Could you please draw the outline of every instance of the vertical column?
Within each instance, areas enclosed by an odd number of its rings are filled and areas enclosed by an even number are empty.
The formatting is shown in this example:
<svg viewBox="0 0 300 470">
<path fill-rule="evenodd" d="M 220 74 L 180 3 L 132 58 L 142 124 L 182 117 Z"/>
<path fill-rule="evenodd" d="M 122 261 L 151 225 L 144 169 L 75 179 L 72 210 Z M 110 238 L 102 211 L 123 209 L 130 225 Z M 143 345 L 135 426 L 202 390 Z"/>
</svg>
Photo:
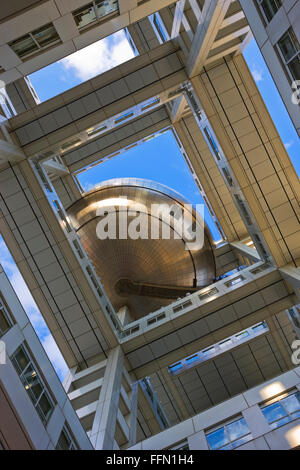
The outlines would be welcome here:
<svg viewBox="0 0 300 470">
<path fill-rule="evenodd" d="M 128 447 L 129 447 L 133 446 L 136 442 L 137 419 L 138 407 L 138 382 L 136 382 L 132 384 L 132 390 L 130 398 L 131 400 L 131 405 L 129 421 L 129 438 Z"/>
<path fill-rule="evenodd" d="M 122 379 L 124 363 L 123 359 L 123 355 L 120 345 L 111 351 L 109 355 L 101 389 L 99 400 L 97 404 L 96 412 L 90 437 L 92 443 L 97 450 L 104 449 L 113 449 L 114 445 L 116 427 Z"/>
</svg>

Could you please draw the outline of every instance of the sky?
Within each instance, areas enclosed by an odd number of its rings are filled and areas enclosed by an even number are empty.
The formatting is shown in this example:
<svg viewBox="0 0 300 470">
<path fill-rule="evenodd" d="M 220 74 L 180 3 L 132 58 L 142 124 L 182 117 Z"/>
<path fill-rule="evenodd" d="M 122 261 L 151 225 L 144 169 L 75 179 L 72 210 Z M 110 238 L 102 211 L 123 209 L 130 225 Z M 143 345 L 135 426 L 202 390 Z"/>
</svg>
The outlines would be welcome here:
<svg viewBox="0 0 300 470">
<path fill-rule="evenodd" d="M 200 194 L 188 167 L 183 158 L 171 130 L 153 139 L 143 143 L 101 164 L 97 167 L 86 171 L 78 175 L 80 183 L 85 191 L 90 189 L 99 182 L 112 178 L 127 177 L 144 178 L 156 181 L 170 187 L 183 195 L 191 204 L 204 204 L 202 197 Z M 205 220 L 211 231 L 214 241 L 222 239 L 207 208 L 205 206 Z"/>
<path fill-rule="evenodd" d="M 61 93 L 114 67 L 135 56 L 123 30 L 121 30 L 108 37 L 94 43 L 60 60 L 33 73 L 29 77 L 41 101 L 42 102 L 51 98 Z"/>
<path fill-rule="evenodd" d="M 27 286 L 14 261 L 3 239 L 0 234 L 0 262 L 10 281 L 20 301 L 32 324 L 52 363 L 54 364 L 56 372 L 61 380 L 63 379 L 68 369 L 66 364 L 38 308 L 35 303 Z"/>
<path fill-rule="evenodd" d="M 80 175 L 80 181 L 84 188 L 89 189 L 94 184 L 116 177 L 135 177 L 151 179 L 164 184 L 179 192 L 193 204 L 202 203 L 202 199 L 171 132 L 169 131 L 118 156 Z M 122 30 L 106 39 L 100 41 L 29 76 L 35 88 L 40 99 L 44 101 L 76 85 L 121 63 L 135 56 Z M 256 44 L 253 39 L 245 51 L 245 58 L 282 139 L 298 173 L 300 176 L 300 145 L 298 137 L 262 57 Z M 0 261 L 4 268 L 49 357 L 61 380 L 67 372 L 67 367 L 26 285 L 1 237 L 0 238 Z M 209 213 L 205 209 L 205 220 L 211 230 L 215 240 L 220 238 Z"/>
</svg>

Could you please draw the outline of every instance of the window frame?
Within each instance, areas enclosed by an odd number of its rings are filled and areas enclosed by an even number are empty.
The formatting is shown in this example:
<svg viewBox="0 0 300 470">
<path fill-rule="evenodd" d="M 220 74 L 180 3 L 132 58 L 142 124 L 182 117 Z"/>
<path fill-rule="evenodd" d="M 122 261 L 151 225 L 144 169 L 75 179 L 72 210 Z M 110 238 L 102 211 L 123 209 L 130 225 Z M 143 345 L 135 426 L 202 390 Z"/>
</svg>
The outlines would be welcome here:
<svg viewBox="0 0 300 470">
<path fill-rule="evenodd" d="M 19 58 L 22 61 L 35 55 L 53 46 L 62 42 L 58 32 L 57 31 L 53 23 L 54 22 L 50 22 L 46 24 L 17 38 L 14 40 L 9 42 L 8 45 L 12 50 Z M 54 40 L 49 43 L 45 45 L 40 45 L 36 38 L 35 39 L 34 34 L 36 34 L 41 30 L 51 25 L 55 31 L 57 36 Z M 14 50 L 12 46 L 17 42 L 26 37 L 30 38 L 36 46 L 37 48 L 35 50 L 21 55 Z"/>
<path fill-rule="evenodd" d="M 184 439 L 186 440 L 181 441 L 174 445 L 170 448 L 166 449 L 167 450 L 176 450 L 178 451 L 185 450 L 183 451 L 190 450 L 189 448 L 188 439 Z"/>
<path fill-rule="evenodd" d="M 291 72 L 289 65 L 292 61 L 298 57 L 299 62 L 300 60 L 300 45 L 297 38 L 295 33 L 292 27 L 290 27 L 279 39 L 276 44 L 276 48 L 280 58 L 284 66 L 286 72 L 291 82 L 291 83 L 297 80 L 300 80 L 300 77 L 294 77 L 292 73 Z M 292 44 L 294 45 L 296 51 L 293 55 L 292 57 L 287 60 L 284 55 L 279 44 L 280 42 L 286 35 L 288 35 Z M 293 36 L 295 37 L 296 43 L 294 41 Z"/>
<path fill-rule="evenodd" d="M 296 417 L 291 416 L 298 411 L 289 412 L 285 404 L 281 402 L 288 397 L 291 396 L 299 394 L 299 398 L 297 397 L 296 397 L 299 403 L 299 408 L 298 412 L 300 413 L 300 390 L 296 389 L 291 389 L 293 390 L 288 391 L 283 394 L 282 394 L 275 398 L 273 398 L 264 403 L 260 404 L 260 409 L 264 417 L 271 429 L 277 429 L 282 426 L 295 420 L 300 418 L 300 417 Z M 263 410 L 269 407 L 275 403 L 279 403 L 286 413 L 286 415 L 279 418 L 270 422 L 268 420 L 266 416 L 264 415 Z M 287 422 L 285 422 L 278 426 L 273 426 L 273 424 L 279 422 L 287 417 L 290 418 Z"/>
<path fill-rule="evenodd" d="M 257 0 L 257 5 L 263 17 L 266 24 L 269 24 L 273 19 L 282 6 L 282 1 L 280 0 L 274 0 L 276 4 L 277 10 L 273 15 L 271 19 L 268 19 L 264 10 L 263 5 L 264 1 L 265 2 L 270 0 Z"/>
<path fill-rule="evenodd" d="M 65 423 L 59 435 L 55 448 L 55 450 L 78 450 L 78 446 L 76 442 L 68 428 L 66 423 Z M 59 441 L 63 432 L 67 437 L 67 438 L 70 442 L 69 448 L 67 449 L 63 449 L 59 447 Z"/>
<path fill-rule="evenodd" d="M 99 9 L 96 2 L 97 0 L 93 0 L 88 3 L 75 10 L 72 11 L 72 15 L 79 32 L 81 32 L 102 21 L 103 19 L 119 13 L 119 1 L 117 0 L 113 0 L 113 3 L 116 3 L 117 7 L 115 10 L 113 10 L 105 15 L 101 16 L 99 16 Z M 77 25 L 76 16 L 82 9 L 90 7 L 91 7 L 93 12 L 95 16 L 95 19 L 86 24 L 82 26 L 81 27 L 78 23 Z M 106 0 L 102 0 L 103 4 Z M 98 0 L 99 4 L 101 0 Z"/>
<path fill-rule="evenodd" d="M 210 450 L 233 450 L 243 445 L 253 439 L 253 437 L 246 420 L 243 415 L 238 415 L 222 423 L 217 425 L 212 428 L 205 430 L 205 436 L 207 444 Z M 230 435 L 226 427 L 240 420 L 244 420 L 249 432 L 248 433 L 238 437 L 237 439 L 233 440 L 230 439 Z M 227 438 L 228 442 L 222 446 L 219 447 L 215 449 L 212 449 L 207 438 L 209 435 L 214 433 L 219 430 L 223 429 L 224 427 L 224 432 Z M 235 447 L 234 448 L 232 444 L 245 437 L 249 437 L 250 438 L 246 441 Z M 225 449 L 223 448 L 228 446 L 232 447 L 229 449 Z"/>
<path fill-rule="evenodd" d="M 47 387 L 41 373 L 39 369 L 36 365 L 34 360 L 32 359 L 32 355 L 25 343 L 23 341 L 18 347 L 11 356 L 10 359 L 23 386 L 43 424 L 46 427 L 53 413 L 55 407 L 55 403 L 50 392 L 49 387 Z M 26 388 L 25 383 L 26 379 L 25 374 L 31 365 L 34 370 L 42 388 L 38 398 L 33 399 L 33 394 Z M 23 350 L 28 357 L 29 361 L 23 370 L 21 370 L 15 357 L 20 350 Z M 47 416 L 44 413 L 39 405 L 41 399 L 43 395 L 47 398 L 50 405 L 51 405 L 50 410 Z"/>
</svg>

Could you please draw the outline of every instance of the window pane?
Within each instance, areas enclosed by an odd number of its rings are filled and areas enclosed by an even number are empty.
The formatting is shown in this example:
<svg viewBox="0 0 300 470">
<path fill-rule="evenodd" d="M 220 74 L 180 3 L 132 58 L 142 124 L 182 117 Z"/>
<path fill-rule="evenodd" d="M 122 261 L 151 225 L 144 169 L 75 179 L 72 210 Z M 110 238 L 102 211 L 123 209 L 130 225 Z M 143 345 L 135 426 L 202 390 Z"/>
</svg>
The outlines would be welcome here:
<svg viewBox="0 0 300 470">
<path fill-rule="evenodd" d="M 253 327 L 252 329 L 256 334 L 259 331 L 261 331 L 265 329 L 266 327 L 266 326 L 265 322 L 263 322 Z"/>
<path fill-rule="evenodd" d="M 19 57 L 22 57 L 30 53 L 34 52 L 38 50 L 38 47 L 31 37 L 30 35 L 26 35 L 8 44 Z"/>
<path fill-rule="evenodd" d="M 275 429 L 282 426 L 283 425 L 291 421 L 291 417 L 289 416 L 287 416 L 283 418 L 270 424 L 270 426 L 274 429 Z"/>
<path fill-rule="evenodd" d="M 9 329 L 11 325 L 8 320 L 5 314 L 3 309 L 1 309 L 0 312 L 0 336 L 1 336 Z"/>
<path fill-rule="evenodd" d="M 87 6 L 79 9 L 74 12 L 73 13 L 74 18 L 77 25 L 79 29 L 91 23 L 96 20 L 96 16 L 93 5 L 94 4 L 90 4 Z"/>
<path fill-rule="evenodd" d="M 223 447 L 218 450 L 232 450 L 232 448 L 231 444 L 227 444 L 229 445 L 226 445 Z"/>
<path fill-rule="evenodd" d="M 267 21 L 271 21 L 271 20 L 278 10 L 278 5 L 279 7 L 281 6 L 279 0 L 275 1 L 276 0 L 263 0 L 262 3 L 262 7 L 266 17 L 269 20 Z"/>
<path fill-rule="evenodd" d="M 33 365 L 29 356 L 23 347 L 21 346 L 12 357 L 11 359 L 20 377 L 22 383 L 34 405 L 41 418 L 44 423 L 46 423 L 50 416 L 53 409 L 53 405 L 38 374 Z"/>
<path fill-rule="evenodd" d="M 220 429 L 211 433 L 206 436 L 209 446 L 212 450 L 214 450 L 226 445 L 229 442 L 227 436 L 226 436 L 224 427 Z"/>
<path fill-rule="evenodd" d="M 30 362 L 28 356 L 23 349 L 24 348 L 20 348 L 15 354 L 12 359 L 17 368 L 19 372 L 22 372 Z"/>
<path fill-rule="evenodd" d="M 69 450 L 71 442 L 69 438 L 63 429 L 62 431 L 57 444 L 56 449 L 63 450 Z"/>
<path fill-rule="evenodd" d="M 300 55 L 299 55 L 289 62 L 288 66 L 290 70 L 291 74 L 295 80 L 300 80 Z"/>
<path fill-rule="evenodd" d="M 49 24 L 33 32 L 32 34 L 35 39 L 39 44 L 42 47 L 46 46 L 51 43 L 59 39 L 59 36 L 56 30 L 52 24 Z"/>
<path fill-rule="evenodd" d="M 292 418 L 295 419 L 300 417 L 300 411 L 298 411 L 292 414 Z"/>
<path fill-rule="evenodd" d="M 96 4 L 97 15 L 99 19 L 100 18 L 103 17 L 113 12 L 118 10 L 118 2 L 115 0 L 107 0 L 103 1 L 99 0 L 96 0 L 95 4 Z"/>
<path fill-rule="evenodd" d="M 229 437 L 231 441 L 234 441 L 240 437 L 245 435 L 249 433 L 249 429 L 244 418 L 241 419 L 230 424 L 226 426 Z"/>
<path fill-rule="evenodd" d="M 232 443 L 232 447 L 235 448 L 240 446 L 252 439 L 252 438 L 251 434 L 249 434 L 245 436 Z"/>
<path fill-rule="evenodd" d="M 22 381 L 24 385 L 26 390 L 30 393 L 34 402 L 39 398 L 43 389 L 42 385 L 32 365 L 29 365 L 22 377 Z"/>
<path fill-rule="evenodd" d="M 294 43 L 292 41 L 291 36 L 288 31 L 280 40 L 278 44 L 285 59 L 287 61 L 293 57 L 297 51 Z"/>
<path fill-rule="evenodd" d="M 300 409 L 300 402 L 299 400 L 300 396 L 300 392 L 296 393 L 298 394 L 294 394 L 287 397 L 285 399 L 281 400 L 281 402 L 287 411 L 290 413 L 294 412 Z"/>
<path fill-rule="evenodd" d="M 39 401 L 37 406 L 37 410 L 38 410 L 42 418 L 44 417 L 46 422 L 49 419 L 53 408 L 49 398 L 48 397 L 47 392 L 46 394 L 45 390 Z"/>
<path fill-rule="evenodd" d="M 241 333 L 237 335 L 236 334 L 236 338 L 240 340 L 241 339 L 245 338 L 249 336 L 249 332 L 247 331 Z"/>
<path fill-rule="evenodd" d="M 287 414 L 284 409 L 282 405 L 278 402 L 276 402 L 262 409 L 262 412 L 269 423 L 271 423 L 274 421 L 278 420 L 283 417 Z"/>
</svg>

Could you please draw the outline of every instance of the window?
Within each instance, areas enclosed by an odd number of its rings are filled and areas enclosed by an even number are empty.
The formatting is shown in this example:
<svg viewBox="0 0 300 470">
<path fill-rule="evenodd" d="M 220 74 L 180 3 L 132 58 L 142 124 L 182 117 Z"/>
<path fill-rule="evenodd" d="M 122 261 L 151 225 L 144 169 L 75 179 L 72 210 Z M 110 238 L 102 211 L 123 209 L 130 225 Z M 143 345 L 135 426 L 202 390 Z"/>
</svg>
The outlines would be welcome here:
<svg viewBox="0 0 300 470">
<path fill-rule="evenodd" d="M 229 348 L 227 347 L 232 346 L 233 342 L 232 343 L 232 339 L 229 339 L 225 340 L 219 343 L 219 346 L 221 350 L 224 349 Z"/>
<path fill-rule="evenodd" d="M 197 361 L 198 361 L 199 357 L 198 359 L 198 354 L 196 354 L 186 359 L 186 363 L 189 364 L 191 364 Z"/>
<path fill-rule="evenodd" d="M 267 22 L 270 22 L 282 5 L 282 4 L 281 0 L 258 0 L 258 4 L 263 14 L 263 15 Z"/>
<path fill-rule="evenodd" d="M 235 337 L 239 340 L 241 340 L 247 337 L 249 337 L 249 332 L 247 331 L 243 331 L 245 332 L 242 332 L 236 335 Z"/>
<path fill-rule="evenodd" d="M 246 422 L 244 418 L 240 418 L 230 422 L 224 425 L 206 433 L 206 437 L 210 450 L 231 450 L 242 445 L 252 439 L 252 436 Z"/>
<path fill-rule="evenodd" d="M 92 129 L 87 132 L 89 137 L 95 136 L 99 134 L 108 128 L 107 127 L 106 125 L 101 125 L 99 126 L 98 126 Z"/>
<path fill-rule="evenodd" d="M 90 266 L 87 266 L 86 269 L 87 272 L 91 281 L 99 296 L 100 297 L 104 296 L 103 295 L 102 290 L 101 290 L 95 277 Z M 109 311 L 108 313 L 110 313 Z"/>
<path fill-rule="evenodd" d="M 66 427 L 65 426 L 62 430 L 60 435 L 56 446 L 56 450 L 76 450 L 77 448 Z"/>
<path fill-rule="evenodd" d="M 79 8 L 73 12 L 73 16 L 77 25 L 79 29 L 81 29 L 98 20 L 118 10 L 118 0 L 96 0 L 83 7 Z"/>
<path fill-rule="evenodd" d="M 202 301 L 218 293 L 218 289 L 217 288 L 214 288 L 210 289 L 210 290 L 203 293 L 199 295 L 199 299 Z"/>
<path fill-rule="evenodd" d="M 220 160 L 221 158 L 220 152 L 216 143 L 208 127 L 205 127 L 204 130 L 204 132 L 210 145 L 211 146 L 214 153 L 217 159 Z"/>
<path fill-rule="evenodd" d="M 256 333 L 263 330 L 267 330 L 268 329 L 267 325 L 265 321 L 264 321 L 262 322 L 261 322 L 253 327 L 252 328 L 253 332 Z"/>
<path fill-rule="evenodd" d="M 133 112 L 128 112 L 124 114 L 119 117 L 114 121 L 115 123 L 116 124 L 123 121 L 128 118 L 133 116 Z"/>
<path fill-rule="evenodd" d="M 29 354 L 22 344 L 16 351 L 11 358 L 11 360 L 20 378 L 22 383 L 39 415 L 43 423 L 47 423 L 54 409 L 54 405 L 40 377 L 38 372 L 29 355 Z"/>
<path fill-rule="evenodd" d="M 287 396 L 283 398 L 278 398 L 261 407 L 262 412 L 268 423 L 273 429 L 277 428 L 295 419 L 300 417 L 300 392 L 298 391 L 296 392 L 292 392 Z"/>
<path fill-rule="evenodd" d="M 50 23 L 40 28 L 21 37 L 9 43 L 9 45 L 17 55 L 21 58 L 26 57 L 38 52 L 43 49 L 60 41 L 60 38 L 55 28 L 52 23 Z"/>
<path fill-rule="evenodd" d="M 182 368 L 183 366 L 181 362 L 180 362 L 178 363 L 177 363 L 169 367 L 169 368 L 171 372 L 175 372 Z"/>
<path fill-rule="evenodd" d="M 179 443 L 170 449 L 167 450 L 178 450 L 176 451 L 183 450 L 189 450 L 189 446 L 187 440 L 185 440 L 180 443 Z"/>
<path fill-rule="evenodd" d="M 5 302 L 1 295 L 0 296 L 0 338 L 10 329 L 13 324 L 12 320 Z"/>
<path fill-rule="evenodd" d="M 226 286 L 229 287 L 233 286 L 241 282 L 245 279 L 243 276 L 238 276 L 240 277 L 237 277 L 225 283 Z"/>
<path fill-rule="evenodd" d="M 153 99 L 145 105 L 142 107 L 142 111 L 143 111 L 159 103 L 160 102 L 160 98 L 155 98 Z"/>
<path fill-rule="evenodd" d="M 202 351 L 202 354 L 206 356 L 210 355 L 215 353 L 215 346 L 211 346 L 213 347 L 209 347 L 209 348 Z"/>
<path fill-rule="evenodd" d="M 163 313 L 153 318 L 148 320 L 147 323 L 147 325 L 150 325 L 158 322 L 166 317 L 165 313 Z"/>
<path fill-rule="evenodd" d="M 252 225 L 252 221 L 250 216 L 247 210 L 244 202 L 241 197 L 237 194 L 234 194 L 234 196 L 239 207 L 242 213 L 242 214 L 246 220 L 246 222 L 248 225 Z"/>
<path fill-rule="evenodd" d="M 72 228 L 69 223 L 67 217 L 66 217 L 64 212 L 62 209 L 62 208 L 57 200 L 53 200 L 55 201 L 52 201 L 55 208 L 60 218 L 63 223 L 63 227 L 68 231 L 66 232 L 71 232 L 72 230 Z"/>
<path fill-rule="evenodd" d="M 174 307 L 173 308 L 173 312 L 176 313 L 192 305 L 192 301 L 190 300 L 187 301 Z"/>
<path fill-rule="evenodd" d="M 299 314 L 297 313 L 296 312 L 293 308 L 292 308 L 288 310 L 289 313 L 292 320 L 292 321 L 297 328 L 300 328 Z"/>
<path fill-rule="evenodd" d="M 280 54 L 282 58 L 286 68 L 292 80 L 300 80 L 300 46 L 295 34 L 291 27 L 281 38 L 278 42 L 277 45 Z"/>
</svg>

